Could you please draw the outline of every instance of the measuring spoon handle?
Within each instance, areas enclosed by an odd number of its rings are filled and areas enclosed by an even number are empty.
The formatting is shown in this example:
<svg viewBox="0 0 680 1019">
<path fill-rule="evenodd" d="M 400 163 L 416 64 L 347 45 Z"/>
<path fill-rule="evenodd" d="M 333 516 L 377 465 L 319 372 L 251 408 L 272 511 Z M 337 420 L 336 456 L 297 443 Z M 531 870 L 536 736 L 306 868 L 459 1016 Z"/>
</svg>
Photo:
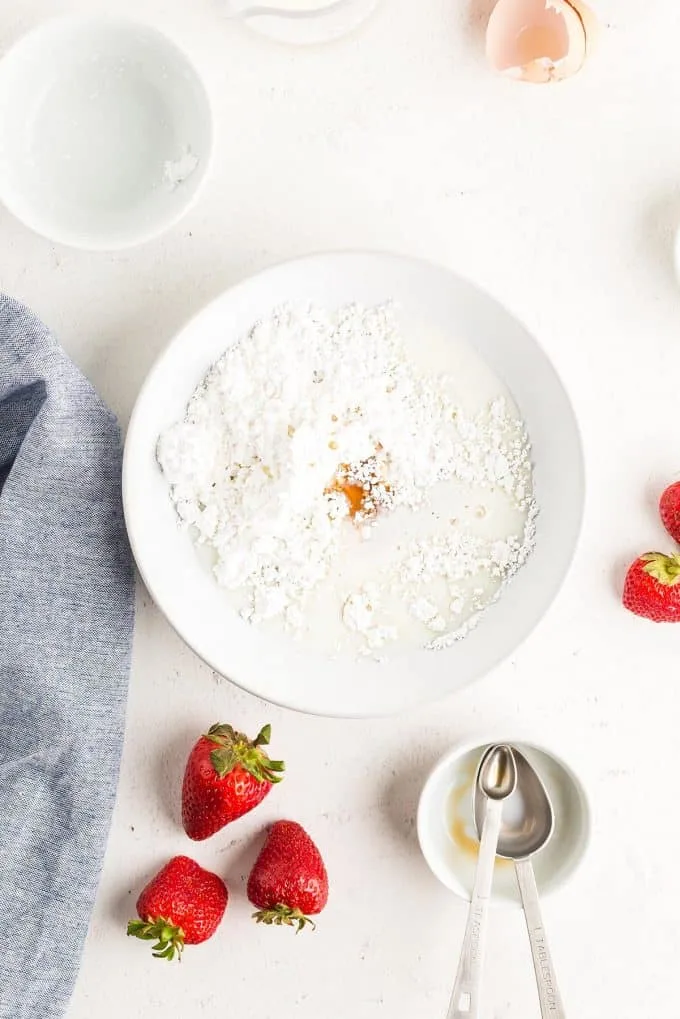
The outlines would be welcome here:
<svg viewBox="0 0 680 1019">
<path fill-rule="evenodd" d="M 527 926 L 536 978 L 542 1019 L 565 1019 L 565 1012 L 558 987 L 554 968 L 545 933 L 540 909 L 538 892 L 532 861 L 528 859 L 515 862 L 515 870 Z"/>
<path fill-rule="evenodd" d="M 500 829 L 503 805 L 501 801 L 488 800 L 481 840 L 477 866 L 465 933 L 454 987 L 446 1019 L 481 1019 L 481 984 L 486 937 L 488 907 L 492 887 L 495 859 Z"/>
</svg>

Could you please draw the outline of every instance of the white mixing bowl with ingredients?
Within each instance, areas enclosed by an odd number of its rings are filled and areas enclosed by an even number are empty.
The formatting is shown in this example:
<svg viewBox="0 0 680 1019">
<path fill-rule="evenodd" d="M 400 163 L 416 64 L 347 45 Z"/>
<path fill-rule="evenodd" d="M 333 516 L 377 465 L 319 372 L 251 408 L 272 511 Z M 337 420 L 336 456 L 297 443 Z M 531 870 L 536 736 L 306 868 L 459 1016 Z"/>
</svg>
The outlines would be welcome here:
<svg viewBox="0 0 680 1019">
<path fill-rule="evenodd" d="M 53 241 L 89 250 L 117 250 L 149 240 L 176 223 L 195 200 L 211 159 L 212 119 L 208 98 L 198 73 L 180 49 L 157 29 L 131 20 L 110 16 L 68 16 L 48 21 L 23 37 L 0 62 L 0 200 L 24 224 Z"/>
<path fill-rule="evenodd" d="M 580 527 L 584 497 L 583 457 L 571 404 L 549 360 L 529 333 L 494 300 L 447 270 L 420 261 L 383 254 L 342 253 L 307 257 L 265 271 L 227 291 L 188 324 L 161 355 L 142 389 L 128 430 L 123 477 L 126 522 L 139 570 L 157 604 L 183 639 L 215 670 L 261 698 L 302 711 L 337 716 L 368 716 L 396 713 L 452 692 L 492 669 L 526 638 L 556 595 L 571 561 Z"/>
</svg>

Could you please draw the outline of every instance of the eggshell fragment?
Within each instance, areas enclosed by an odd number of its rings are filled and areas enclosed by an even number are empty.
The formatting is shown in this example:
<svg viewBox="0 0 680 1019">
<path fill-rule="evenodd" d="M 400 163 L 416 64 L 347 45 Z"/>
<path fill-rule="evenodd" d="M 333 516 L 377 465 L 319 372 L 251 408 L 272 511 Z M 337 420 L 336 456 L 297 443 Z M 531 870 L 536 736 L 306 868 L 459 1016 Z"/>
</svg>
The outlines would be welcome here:
<svg viewBox="0 0 680 1019">
<path fill-rule="evenodd" d="M 587 55 L 590 55 L 598 42 L 600 35 L 600 26 L 594 12 L 580 0 L 565 0 L 579 14 L 585 30 L 587 45 Z"/>
<path fill-rule="evenodd" d="M 575 5 L 581 0 L 499 0 L 489 19 L 486 37 L 486 51 L 490 64 L 499 72 L 531 83 L 544 83 L 566 78 L 576 73 L 583 65 L 587 53 L 586 29 L 582 15 Z"/>
</svg>

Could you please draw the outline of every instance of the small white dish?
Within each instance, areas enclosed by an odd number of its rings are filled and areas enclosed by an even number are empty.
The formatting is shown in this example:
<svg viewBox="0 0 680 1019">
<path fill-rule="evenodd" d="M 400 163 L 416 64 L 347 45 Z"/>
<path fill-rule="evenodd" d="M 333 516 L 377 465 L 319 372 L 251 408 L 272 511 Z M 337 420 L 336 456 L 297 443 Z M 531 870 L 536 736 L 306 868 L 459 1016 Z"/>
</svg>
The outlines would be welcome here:
<svg viewBox="0 0 680 1019">
<path fill-rule="evenodd" d="M 212 117 L 207 93 L 192 63 L 172 41 L 148 25 L 116 17 L 71 17 L 50 20 L 21 39 L 0 62 L 0 200 L 24 224 L 52 241 L 90 250 L 117 250 L 151 239 L 177 222 L 194 201 L 207 170 L 212 150 Z"/>
<path fill-rule="evenodd" d="M 417 817 L 417 831 L 422 852 L 432 872 L 446 887 L 465 900 L 470 899 L 478 850 L 472 810 L 474 782 L 480 759 L 490 744 L 514 742 L 503 737 L 497 740 L 472 740 L 455 747 L 440 760 L 427 779 L 420 798 Z M 514 741 L 516 746 L 538 772 L 552 801 L 555 817 L 555 830 L 547 846 L 533 860 L 538 888 L 542 898 L 561 889 L 571 878 L 582 860 L 590 838 L 590 810 L 584 786 L 569 765 L 551 750 L 529 743 Z M 492 901 L 507 906 L 520 904 L 512 861 L 496 859 Z M 504 809 L 513 810 L 509 800 Z"/>
<path fill-rule="evenodd" d="M 529 635 L 558 591 L 573 556 L 580 527 L 584 498 L 583 458 L 578 430 L 570 402 L 549 360 L 527 330 L 490 297 L 446 269 L 410 258 L 374 253 L 339 253 L 307 257 L 269 269 L 228 290 L 181 330 L 155 364 L 140 393 L 128 430 L 123 471 L 123 493 L 128 532 L 140 572 L 154 600 L 183 639 L 215 670 L 258 697 L 308 713 L 344 717 L 363 717 L 394 714 L 449 694 L 487 672 L 506 657 Z M 290 638 L 259 629 L 243 621 L 197 551 L 188 532 L 180 529 L 166 480 L 155 459 L 159 434 L 185 415 L 187 403 L 208 370 L 228 346 L 247 333 L 254 323 L 287 302 L 313 302 L 330 309 L 354 302 L 374 305 L 397 299 L 401 318 L 413 337 L 436 335 L 446 343 L 467 342 L 510 390 L 521 412 L 533 443 L 535 495 L 540 508 L 535 549 L 505 593 L 468 637 L 440 653 L 417 647 L 385 662 L 324 655 Z"/>
<path fill-rule="evenodd" d="M 312 45 L 330 42 L 353 31 L 372 14 L 379 0 L 225 0 L 226 11 L 229 17 L 242 19 L 247 26 L 275 41 L 295 45 Z"/>
</svg>

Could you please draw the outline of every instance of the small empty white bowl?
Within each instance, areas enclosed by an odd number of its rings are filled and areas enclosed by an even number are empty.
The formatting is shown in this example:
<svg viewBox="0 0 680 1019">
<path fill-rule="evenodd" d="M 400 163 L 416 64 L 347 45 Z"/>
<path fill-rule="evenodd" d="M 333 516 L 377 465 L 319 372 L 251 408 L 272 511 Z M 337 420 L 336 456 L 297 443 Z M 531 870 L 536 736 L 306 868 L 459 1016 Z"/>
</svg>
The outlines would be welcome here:
<svg viewBox="0 0 680 1019">
<path fill-rule="evenodd" d="M 417 821 L 418 837 L 423 854 L 432 872 L 448 888 L 466 900 L 470 898 L 477 860 L 478 846 L 472 813 L 473 787 L 480 759 L 490 744 L 513 743 L 537 771 L 551 799 L 555 817 L 554 833 L 544 850 L 534 857 L 534 865 L 539 893 L 544 897 L 563 887 L 571 877 L 583 858 L 590 836 L 590 812 L 584 787 L 571 768 L 550 750 L 532 744 L 504 739 L 466 742 L 446 754 L 435 767 L 427 780 L 420 798 Z M 520 905 L 512 861 L 496 859 L 492 900 L 502 905 Z"/>
<path fill-rule="evenodd" d="M 50 20 L 21 39 L 0 62 L 0 200 L 24 224 L 53 241 L 91 250 L 118 250 L 153 238 L 178 221 L 194 201 L 208 167 L 212 146 L 212 117 L 207 93 L 196 70 L 179 48 L 159 31 L 141 23 L 116 17 L 71 17 Z"/>
</svg>

